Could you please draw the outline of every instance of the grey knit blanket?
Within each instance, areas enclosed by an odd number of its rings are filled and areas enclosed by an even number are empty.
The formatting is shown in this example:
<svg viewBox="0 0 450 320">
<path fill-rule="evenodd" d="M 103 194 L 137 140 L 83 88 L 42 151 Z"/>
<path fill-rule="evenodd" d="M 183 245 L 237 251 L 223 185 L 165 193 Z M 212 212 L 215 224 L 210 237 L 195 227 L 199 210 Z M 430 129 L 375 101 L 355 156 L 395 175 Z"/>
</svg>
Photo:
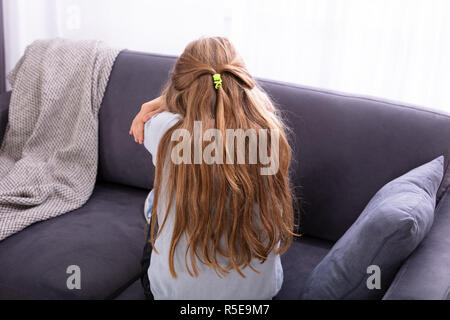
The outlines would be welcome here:
<svg viewBox="0 0 450 320">
<path fill-rule="evenodd" d="M 114 61 L 120 50 L 108 47 L 100 41 L 93 40 L 77 41 L 58 38 L 47 40 L 37 40 L 27 47 L 24 54 L 8 76 L 12 89 L 7 127 L 0 148 L 0 241 L 36 222 L 51 218 L 81 207 L 89 198 L 93 190 L 97 172 L 98 150 L 98 113 Z"/>
</svg>

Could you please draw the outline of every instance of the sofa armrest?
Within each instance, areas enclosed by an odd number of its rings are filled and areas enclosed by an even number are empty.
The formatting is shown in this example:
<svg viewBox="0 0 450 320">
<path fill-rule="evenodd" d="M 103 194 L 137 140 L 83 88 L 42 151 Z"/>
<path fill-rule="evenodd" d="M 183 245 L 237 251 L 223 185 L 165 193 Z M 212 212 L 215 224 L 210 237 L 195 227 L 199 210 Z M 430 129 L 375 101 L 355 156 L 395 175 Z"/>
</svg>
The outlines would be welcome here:
<svg viewBox="0 0 450 320">
<path fill-rule="evenodd" d="M 405 262 L 400 269 L 387 292 L 383 298 L 385 300 L 396 300 L 400 299 L 415 300 L 450 300 L 450 190 L 447 190 L 439 202 L 435 212 L 435 219 L 432 227 L 429 233 L 419 246 Z"/>
<path fill-rule="evenodd" d="M 8 120 L 8 116 L 9 104 L 11 95 L 11 91 L 8 92 L 0 94 L 0 142 L 2 141 L 5 131 Z"/>
</svg>

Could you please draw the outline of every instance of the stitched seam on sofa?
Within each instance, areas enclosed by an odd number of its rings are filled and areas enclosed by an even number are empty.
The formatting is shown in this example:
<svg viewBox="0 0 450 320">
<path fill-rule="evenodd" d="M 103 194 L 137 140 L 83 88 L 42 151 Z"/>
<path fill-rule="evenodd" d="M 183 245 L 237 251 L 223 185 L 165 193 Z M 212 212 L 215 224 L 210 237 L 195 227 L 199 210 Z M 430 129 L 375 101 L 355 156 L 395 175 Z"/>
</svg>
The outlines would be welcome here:
<svg viewBox="0 0 450 320">
<path fill-rule="evenodd" d="M 378 256 L 381 251 L 386 245 L 390 239 L 394 237 L 398 231 L 398 229 L 397 229 L 388 237 L 387 237 L 383 243 L 377 251 L 370 263 L 371 265 L 373 262 Z M 361 279 L 356 286 L 355 286 L 342 298 L 344 299 L 352 293 L 359 287 L 366 277 L 362 275 Z M 419 200 L 416 205 L 412 208 L 411 212 L 415 210 L 422 202 Z M 406 256 L 405 260 L 407 258 Z M 415 248 L 413 251 L 414 252 Z"/>
<path fill-rule="evenodd" d="M 293 84 L 265 79 L 257 78 L 259 82 L 264 82 L 275 85 L 288 87 L 301 90 L 314 92 L 318 93 L 322 93 L 328 95 L 355 99 L 359 100 L 363 100 L 386 104 L 391 106 L 405 108 L 410 109 L 421 112 L 429 113 L 435 115 L 441 116 L 445 118 L 450 118 L 450 114 L 438 112 L 436 111 L 425 109 L 425 107 L 407 105 L 405 104 L 392 102 L 380 99 L 355 95 L 326 91 L 322 91 L 321 89 L 309 88 Z"/>
</svg>

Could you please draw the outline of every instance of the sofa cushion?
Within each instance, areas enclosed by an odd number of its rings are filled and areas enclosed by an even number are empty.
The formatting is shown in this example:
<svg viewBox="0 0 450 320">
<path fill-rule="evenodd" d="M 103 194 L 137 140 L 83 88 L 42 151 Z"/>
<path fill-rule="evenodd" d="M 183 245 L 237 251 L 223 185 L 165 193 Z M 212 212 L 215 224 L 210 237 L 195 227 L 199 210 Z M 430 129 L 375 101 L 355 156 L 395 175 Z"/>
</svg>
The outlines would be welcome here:
<svg viewBox="0 0 450 320">
<path fill-rule="evenodd" d="M 3 139 L 3 137 L 6 130 L 8 120 L 9 106 L 9 105 L 11 93 L 10 91 L 5 93 L 0 94 L 0 146 Z"/>
<path fill-rule="evenodd" d="M 294 241 L 285 254 L 281 256 L 281 260 L 283 268 L 284 280 L 281 288 L 275 299 L 278 300 L 297 300 L 301 295 L 306 280 L 313 269 L 327 253 L 334 243 L 308 237 L 303 237 Z M 145 298 L 142 290 L 142 286 L 139 280 L 138 280 L 116 297 L 117 300 L 144 300 Z"/>
<path fill-rule="evenodd" d="M 313 271 L 307 282 L 303 299 L 379 299 L 383 297 L 397 271 L 404 259 L 408 257 L 423 239 L 430 229 L 433 223 L 437 189 L 442 179 L 443 171 L 443 156 L 419 167 L 388 183 L 376 193 L 357 220 Z M 380 280 L 371 279 L 369 273 Z"/>
<path fill-rule="evenodd" d="M 135 282 L 128 287 L 116 297 L 115 296 L 115 300 L 146 300 L 145 293 L 144 295 L 143 287 L 140 280 L 136 280 Z"/>
<path fill-rule="evenodd" d="M 78 209 L 57 217 L 37 223 L 0 242 L 0 299 L 98 299 L 113 298 L 138 279 L 140 274 L 140 261 L 145 240 L 143 208 L 147 190 L 121 186 L 117 184 L 98 183 L 95 187 L 92 196 L 85 205 Z M 68 290 L 66 282 L 70 275 L 65 272 L 70 265 L 79 265 L 81 273 L 81 289 Z"/>
<path fill-rule="evenodd" d="M 297 300 L 301 297 L 307 278 L 315 267 L 326 255 L 334 243 L 327 241 L 325 241 L 305 236 L 292 242 L 292 244 L 286 252 L 286 253 L 281 256 L 281 261 L 283 268 L 283 283 L 281 288 L 275 298 L 277 300 Z"/>
</svg>

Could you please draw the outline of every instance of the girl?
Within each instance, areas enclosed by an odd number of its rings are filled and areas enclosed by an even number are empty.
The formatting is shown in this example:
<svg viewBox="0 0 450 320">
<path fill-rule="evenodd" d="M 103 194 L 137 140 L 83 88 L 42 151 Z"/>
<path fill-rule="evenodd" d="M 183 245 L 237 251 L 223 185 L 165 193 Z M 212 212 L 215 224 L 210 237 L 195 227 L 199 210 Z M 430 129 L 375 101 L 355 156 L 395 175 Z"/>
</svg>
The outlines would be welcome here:
<svg viewBox="0 0 450 320">
<path fill-rule="evenodd" d="M 140 112 L 133 121 L 130 131 L 136 142 L 143 143 L 152 155 L 156 169 L 150 227 L 149 242 L 153 248 L 148 274 L 151 292 L 155 299 L 272 299 L 280 290 L 283 280 L 283 272 L 280 257 L 288 248 L 292 242 L 294 222 L 291 191 L 288 174 L 291 152 L 282 123 L 275 111 L 273 104 L 246 69 L 245 65 L 233 46 L 225 37 L 210 37 L 190 42 L 177 61 L 169 81 L 160 97 L 143 105 Z M 232 146 L 227 131 L 231 129 L 244 131 L 252 129 L 259 134 L 267 131 L 269 145 L 258 144 L 257 149 L 251 148 L 252 139 L 244 137 L 245 144 Z M 266 163 L 248 161 L 255 158 L 253 152 L 274 154 L 273 142 L 277 142 L 278 170 L 272 174 L 260 174 Z M 198 156 L 199 145 L 203 152 L 208 153 L 216 160 L 212 162 Z M 200 124 L 202 132 L 199 139 L 194 133 Z M 235 160 L 244 152 L 245 164 Z M 207 137 L 206 133 L 217 132 Z"/>
</svg>

